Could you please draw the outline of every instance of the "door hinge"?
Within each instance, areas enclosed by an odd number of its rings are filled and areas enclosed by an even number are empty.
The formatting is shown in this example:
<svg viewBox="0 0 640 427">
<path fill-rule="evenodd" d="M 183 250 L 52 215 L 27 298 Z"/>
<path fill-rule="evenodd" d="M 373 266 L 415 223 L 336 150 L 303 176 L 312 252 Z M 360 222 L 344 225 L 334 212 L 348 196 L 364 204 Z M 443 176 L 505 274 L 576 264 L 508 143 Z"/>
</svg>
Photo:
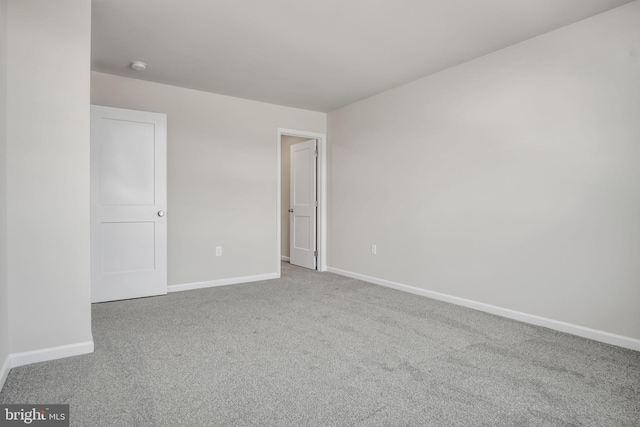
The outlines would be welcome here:
<svg viewBox="0 0 640 427">
<path fill-rule="evenodd" d="M 315 207 L 318 207 L 318 202 L 317 199 L 314 203 Z"/>
<path fill-rule="evenodd" d="M 318 151 L 317 148 L 314 152 L 315 157 L 318 157 Z"/>
<path fill-rule="evenodd" d="M 314 251 L 314 257 L 318 257 L 318 251 L 316 251 L 318 250 Z"/>
</svg>

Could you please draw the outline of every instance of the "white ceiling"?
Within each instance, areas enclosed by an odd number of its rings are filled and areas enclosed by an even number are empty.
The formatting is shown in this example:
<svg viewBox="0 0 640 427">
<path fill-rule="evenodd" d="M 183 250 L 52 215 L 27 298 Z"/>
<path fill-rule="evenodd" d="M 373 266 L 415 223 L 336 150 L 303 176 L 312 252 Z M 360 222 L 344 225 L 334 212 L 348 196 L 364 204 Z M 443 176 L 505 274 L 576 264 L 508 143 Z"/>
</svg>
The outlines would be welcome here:
<svg viewBox="0 0 640 427">
<path fill-rule="evenodd" d="M 469 60 L 630 2 L 630 0 L 93 0 L 92 49 L 92 70 L 294 107 L 326 112 Z M 132 60 L 146 61 L 149 67 L 143 73 L 127 68 Z"/>
</svg>

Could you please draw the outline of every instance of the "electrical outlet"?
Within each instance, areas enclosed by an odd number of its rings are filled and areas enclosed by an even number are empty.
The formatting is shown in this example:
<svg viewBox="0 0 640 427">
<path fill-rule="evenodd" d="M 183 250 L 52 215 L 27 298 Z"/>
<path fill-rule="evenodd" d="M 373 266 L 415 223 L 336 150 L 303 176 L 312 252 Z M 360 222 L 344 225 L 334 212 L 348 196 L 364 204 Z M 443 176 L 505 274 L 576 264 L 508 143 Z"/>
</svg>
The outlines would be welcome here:
<svg viewBox="0 0 640 427">
<path fill-rule="evenodd" d="M 371 247 L 371 253 L 374 255 L 378 254 L 377 253 L 377 246 L 376 244 L 372 244 Z"/>
<path fill-rule="evenodd" d="M 216 249 L 216 256 L 222 256 L 222 248 L 221 246 L 217 246 Z"/>
</svg>

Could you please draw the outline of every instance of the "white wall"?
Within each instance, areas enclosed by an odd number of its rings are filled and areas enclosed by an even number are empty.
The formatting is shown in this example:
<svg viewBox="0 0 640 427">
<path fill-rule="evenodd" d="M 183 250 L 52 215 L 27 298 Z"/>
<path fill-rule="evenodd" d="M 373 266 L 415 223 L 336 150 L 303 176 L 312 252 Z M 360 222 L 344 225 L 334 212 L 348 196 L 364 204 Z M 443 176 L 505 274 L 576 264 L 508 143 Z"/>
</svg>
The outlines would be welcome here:
<svg viewBox="0 0 640 427">
<path fill-rule="evenodd" d="M 277 127 L 324 133 L 326 128 L 326 114 L 286 107 L 94 72 L 92 76 L 91 100 L 93 104 L 165 113 L 168 117 L 168 272 L 170 285 L 193 283 L 276 273 L 277 217 Z M 215 246 L 223 246 L 223 256 L 215 257 Z"/>
<path fill-rule="evenodd" d="M 6 138 L 6 108 L 7 80 L 6 76 L 7 18 L 7 0 L 0 0 L 0 390 L 2 389 L 3 382 L 1 369 L 9 354 L 9 335 L 8 322 L 9 318 L 7 268 L 7 222 L 6 213 L 7 209 L 6 174 L 6 147 L 7 143 Z"/>
<path fill-rule="evenodd" d="M 7 181 L 8 261 L 10 350 L 13 354 L 60 346 L 91 342 L 89 227 L 90 34 L 91 4 L 85 0 L 60 0 L 53 2 L 34 0 L 10 1 L 8 7 L 7 84 Z"/>
<path fill-rule="evenodd" d="M 291 207 L 290 194 L 290 149 L 291 145 L 297 143 L 309 140 L 309 138 L 305 138 L 283 135 L 281 139 L 281 226 L 281 256 L 290 257 L 290 214 L 287 210 Z"/>
<path fill-rule="evenodd" d="M 329 151 L 329 263 L 331 267 L 637 339 L 640 335 L 640 2 L 636 2 L 419 80 L 328 114 Z M 378 256 L 370 255 L 370 244 L 378 244 Z"/>
</svg>

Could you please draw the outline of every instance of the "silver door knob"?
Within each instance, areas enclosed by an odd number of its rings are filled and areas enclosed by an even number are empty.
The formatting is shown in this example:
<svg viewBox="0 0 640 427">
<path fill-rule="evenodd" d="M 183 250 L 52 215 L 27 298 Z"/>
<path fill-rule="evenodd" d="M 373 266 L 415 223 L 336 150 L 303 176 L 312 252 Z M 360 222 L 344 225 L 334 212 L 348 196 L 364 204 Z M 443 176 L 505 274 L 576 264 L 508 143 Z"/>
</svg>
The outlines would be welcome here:
<svg viewBox="0 0 640 427">
<path fill-rule="evenodd" d="M 293 213 L 293 209 L 288 209 L 289 212 Z"/>
<path fill-rule="evenodd" d="M 159 217 L 163 217 L 165 215 L 165 211 L 161 210 L 160 211 L 159 210 L 157 214 Z"/>
</svg>

